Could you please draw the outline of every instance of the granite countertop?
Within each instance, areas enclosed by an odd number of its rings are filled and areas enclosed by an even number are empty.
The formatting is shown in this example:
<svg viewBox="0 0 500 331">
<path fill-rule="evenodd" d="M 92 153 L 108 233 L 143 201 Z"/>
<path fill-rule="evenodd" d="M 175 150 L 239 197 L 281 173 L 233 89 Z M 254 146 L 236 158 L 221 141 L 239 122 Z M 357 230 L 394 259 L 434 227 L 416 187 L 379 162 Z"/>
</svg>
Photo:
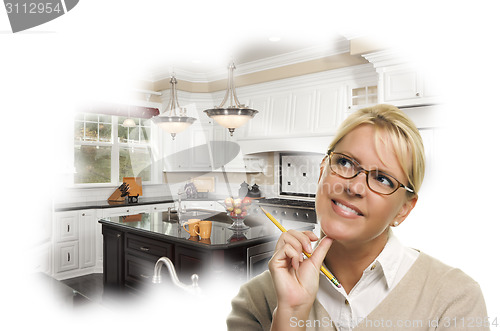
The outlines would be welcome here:
<svg viewBox="0 0 500 331">
<path fill-rule="evenodd" d="M 123 202 L 109 202 L 106 200 L 85 202 L 67 203 L 56 204 L 54 207 L 54 211 L 58 212 L 62 211 L 66 211 L 88 209 L 100 209 L 104 208 L 125 207 L 130 207 L 140 205 L 155 204 L 166 203 L 170 203 L 174 202 L 174 198 L 170 196 L 165 196 L 163 197 L 139 197 L 138 202 L 134 203 L 128 203 L 127 199 Z"/>
<path fill-rule="evenodd" d="M 198 237 L 190 237 L 189 233 L 182 228 L 183 221 L 181 215 L 181 221 L 168 221 L 168 212 L 157 212 L 136 215 L 132 217 L 126 216 L 111 217 L 102 219 L 99 222 L 103 224 L 115 226 L 120 228 L 124 231 L 140 234 L 144 234 L 161 239 L 162 238 L 179 243 L 200 247 L 206 249 L 223 249 L 232 248 L 238 246 L 247 245 L 252 242 L 268 241 L 271 239 L 278 238 L 281 232 L 269 219 L 262 215 L 249 216 L 244 222 L 249 228 L 242 231 L 236 231 L 231 229 L 232 221 L 225 213 L 213 213 L 200 219 L 212 220 L 212 230 L 210 239 L 202 240 Z M 314 229 L 314 224 L 294 221 L 283 221 L 282 223 L 285 228 L 289 229 L 310 230 Z"/>
</svg>

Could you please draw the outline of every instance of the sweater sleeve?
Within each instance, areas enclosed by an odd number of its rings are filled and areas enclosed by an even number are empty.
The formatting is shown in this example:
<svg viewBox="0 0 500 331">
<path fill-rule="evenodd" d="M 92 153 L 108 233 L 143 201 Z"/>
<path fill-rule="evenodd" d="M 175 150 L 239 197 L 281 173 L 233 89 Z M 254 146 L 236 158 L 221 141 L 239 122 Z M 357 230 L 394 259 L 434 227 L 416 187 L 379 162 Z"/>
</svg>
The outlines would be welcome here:
<svg viewBox="0 0 500 331">
<path fill-rule="evenodd" d="M 436 330 L 490 330 L 488 320 L 486 307 L 482 292 L 478 283 L 458 269 L 453 269 L 443 278 L 449 280 L 443 283 L 436 296 L 439 300 L 438 305 L 442 307 L 442 313 L 436 320 Z"/>
<path fill-rule="evenodd" d="M 242 286 L 238 294 L 231 302 L 232 309 L 226 321 L 228 330 L 235 330 L 239 331 L 252 330 L 269 330 L 272 322 L 272 314 L 276 306 L 276 298 L 274 288 L 270 274 L 267 271 L 256 277 Z"/>
</svg>

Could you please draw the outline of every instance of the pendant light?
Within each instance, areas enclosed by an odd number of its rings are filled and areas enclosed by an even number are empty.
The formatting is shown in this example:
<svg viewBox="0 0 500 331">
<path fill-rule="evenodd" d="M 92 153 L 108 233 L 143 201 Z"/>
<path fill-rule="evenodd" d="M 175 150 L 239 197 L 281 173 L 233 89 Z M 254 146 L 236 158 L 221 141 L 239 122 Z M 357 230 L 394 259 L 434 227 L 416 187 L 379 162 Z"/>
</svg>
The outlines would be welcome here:
<svg viewBox="0 0 500 331">
<path fill-rule="evenodd" d="M 209 117 L 214 119 L 219 125 L 229 129 L 230 135 L 233 136 L 234 130 L 246 124 L 259 111 L 252 109 L 250 109 L 243 104 L 240 104 L 236 94 L 233 79 L 233 72 L 235 68 L 234 62 L 229 66 L 228 85 L 225 96 L 220 105 L 212 109 L 203 110 Z M 230 104 L 226 107 L 226 103 Z"/>
<path fill-rule="evenodd" d="M 170 80 L 171 87 L 170 92 L 171 97 L 169 102 L 164 112 L 161 114 L 153 118 L 153 122 L 163 129 L 171 134 L 173 141 L 176 134 L 183 131 L 193 123 L 197 119 L 192 117 L 188 117 L 186 114 L 186 109 L 180 107 L 177 97 L 177 93 L 176 88 L 177 81 L 173 73 Z M 179 109 L 179 117 L 177 114 L 177 109 Z"/>
</svg>

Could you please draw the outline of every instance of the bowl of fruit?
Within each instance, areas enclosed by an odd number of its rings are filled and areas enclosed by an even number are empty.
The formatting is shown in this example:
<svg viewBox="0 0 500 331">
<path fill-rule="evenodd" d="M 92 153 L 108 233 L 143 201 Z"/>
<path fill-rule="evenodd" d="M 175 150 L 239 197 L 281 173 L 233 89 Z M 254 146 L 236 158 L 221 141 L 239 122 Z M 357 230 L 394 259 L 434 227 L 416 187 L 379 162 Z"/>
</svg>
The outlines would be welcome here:
<svg viewBox="0 0 500 331">
<path fill-rule="evenodd" d="M 235 198 L 229 197 L 224 200 L 224 204 L 227 214 L 233 221 L 233 222 L 229 229 L 236 230 L 245 230 L 249 228 L 248 226 L 244 224 L 244 219 L 248 216 L 248 212 L 250 208 L 252 201 L 250 198 L 246 197 L 242 199 L 240 198 Z"/>
</svg>

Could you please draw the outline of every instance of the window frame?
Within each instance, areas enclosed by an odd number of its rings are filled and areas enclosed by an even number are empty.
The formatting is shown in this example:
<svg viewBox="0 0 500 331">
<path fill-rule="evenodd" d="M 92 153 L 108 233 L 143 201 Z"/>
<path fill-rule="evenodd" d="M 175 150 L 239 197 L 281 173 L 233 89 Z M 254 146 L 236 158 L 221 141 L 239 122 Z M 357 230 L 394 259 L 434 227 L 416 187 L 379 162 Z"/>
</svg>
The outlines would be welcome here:
<svg viewBox="0 0 500 331">
<path fill-rule="evenodd" d="M 119 142 L 118 129 L 120 125 L 119 118 L 124 116 L 122 115 L 113 115 L 99 114 L 95 113 L 96 116 L 102 115 L 111 116 L 111 142 L 99 141 L 93 141 L 79 140 L 75 139 L 75 134 L 73 131 L 73 154 L 74 156 L 76 146 L 88 146 L 111 147 L 111 178 L 110 182 L 102 183 L 75 183 L 75 179 L 73 176 L 73 186 L 76 187 L 86 188 L 99 187 L 114 187 L 121 184 L 119 177 L 120 165 L 120 148 L 129 148 L 134 147 L 143 149 L 144 147 L 149 151 L 151 158 L 150 174 L 151 174 L 149 181 L 142 181 L 143 184 L 153 184 L 157 181 L 157 177 L 156 173 L 157 169 L 155 165 L 153 150 L 153 138 L 155 128 L 152 122 L 149 126 L 149 135 L 147 143 L 141 142 L 134 143 L 128 142 Z M 72 123 L 75 125 L 77 121 L 77 116 L 84 114 L 94 115 L 90 112 L 76 113 Z M 146 121 L 152 119 L 134 117 L 134 121 Z M 75 160 L 73 160 L 73 161 L 76 170 Z M 83 121 L 85 122 L 85 117 Z"/>
</svg>

